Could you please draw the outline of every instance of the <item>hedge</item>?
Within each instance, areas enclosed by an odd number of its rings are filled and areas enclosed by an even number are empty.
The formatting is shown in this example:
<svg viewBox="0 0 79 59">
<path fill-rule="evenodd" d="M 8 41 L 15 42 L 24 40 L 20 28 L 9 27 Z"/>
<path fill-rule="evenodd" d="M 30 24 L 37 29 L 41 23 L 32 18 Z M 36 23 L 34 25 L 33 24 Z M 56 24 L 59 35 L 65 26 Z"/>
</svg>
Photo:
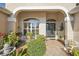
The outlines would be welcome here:
<svg viewBox="0 0 79 59">
<path fill-rule="evenodd" d="M 28 42 L 27 46 L 28 44 L 27 54 L 30 56 L 40 56 L 44 55 L 45 51 L 46 51 L 45 38 L 44 36 L 40 35 L 39 36 L 38 34 L 37 39 L 35 39 L 29 42 Z"/>
</svg>

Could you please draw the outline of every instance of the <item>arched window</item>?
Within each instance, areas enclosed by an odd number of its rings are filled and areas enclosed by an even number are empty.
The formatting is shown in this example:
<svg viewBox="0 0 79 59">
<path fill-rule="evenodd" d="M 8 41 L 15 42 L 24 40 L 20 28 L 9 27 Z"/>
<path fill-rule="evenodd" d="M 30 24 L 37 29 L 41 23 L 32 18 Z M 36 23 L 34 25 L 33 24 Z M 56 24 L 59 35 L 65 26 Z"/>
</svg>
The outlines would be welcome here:
<svg viewBox="0 0 79 59">
<path fill-rule="evenodd" d="M 32 27 L 35 27 L 36 24 L 36 28 L 37 26 L 38 28 L 39 20 L 35 18 L 30 18 L 25 20 L 23 21 L 25 21 L 32 24 Z"/>
<path fill-rule="evenodd" d="M 28 18 L 30 19 L 25 19 L 24 22 L 24 34 L 26 34 L 28 32 L 32 32 L 33 34 L 33 38 L 37 37 L 35 36 L 39 34 L 39 20 L 35 18 Z"/>
</svg>

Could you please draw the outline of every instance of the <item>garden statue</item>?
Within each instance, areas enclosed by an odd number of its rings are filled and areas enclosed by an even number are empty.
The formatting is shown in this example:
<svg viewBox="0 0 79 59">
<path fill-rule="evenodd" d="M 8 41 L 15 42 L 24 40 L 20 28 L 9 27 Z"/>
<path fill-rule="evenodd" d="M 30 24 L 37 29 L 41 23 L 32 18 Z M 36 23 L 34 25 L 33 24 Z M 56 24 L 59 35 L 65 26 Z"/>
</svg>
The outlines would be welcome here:
<svg viewBox="0 0 79 59">
<path fill-rule="evenodd" d="M 4 48 L 1 50 L 0 51 L 0 55 L 3 56 L 7 56 L 8 55 L 16 49 L 15 47 L 12 47 L 8 44 L 4 44 Z"/>
</svg>

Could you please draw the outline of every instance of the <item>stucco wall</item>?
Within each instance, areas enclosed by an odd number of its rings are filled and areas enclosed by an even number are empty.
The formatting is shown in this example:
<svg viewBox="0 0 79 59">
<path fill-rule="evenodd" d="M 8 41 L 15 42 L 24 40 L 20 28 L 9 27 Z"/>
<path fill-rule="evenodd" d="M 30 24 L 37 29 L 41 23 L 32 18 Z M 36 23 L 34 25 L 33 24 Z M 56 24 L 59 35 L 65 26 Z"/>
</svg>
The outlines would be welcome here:
<svg viewBox="0 0 79 59">
<path fill-rule="evenodd" d="M 5 14 L 1 12 L 0 13 L 0 32 L 5 33 L 7 33 L 7 29 L 8 21 L 8 16 Z"/>
<path fill-rule="evenodd" d="M 79 13 L 77 13 L 73 16 L 75 17 L 74 20 L 74 40 L 78 41 L 79 43 Z"/>
<path fill-rule="evenodd" d="M 74 31 L 79 31 L 79 24 L 78 26 L 79 22 L 79 13 L 77 13 L 73 16 L 75 16 L 74 21 L 75 19 L 74 27 Z"/>
<path fill-rule="evenodd" d="M 26 11 L 28 12 L 23 12 L 18 15 L 20 15 L 19 19 L 26 20 L 24 19 L 31 18 L 36 18 L 40 20 L 42 19 L 40 18 L 45 18 L 46 16 L 45 12 L 38 12 L 30 11 Z"/>
</svg>

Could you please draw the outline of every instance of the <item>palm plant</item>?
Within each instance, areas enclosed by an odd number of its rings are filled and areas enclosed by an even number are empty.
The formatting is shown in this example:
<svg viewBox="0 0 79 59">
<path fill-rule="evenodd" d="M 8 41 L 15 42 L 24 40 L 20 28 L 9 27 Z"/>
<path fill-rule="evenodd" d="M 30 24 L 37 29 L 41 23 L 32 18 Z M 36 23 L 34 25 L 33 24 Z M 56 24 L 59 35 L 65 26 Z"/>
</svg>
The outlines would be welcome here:
<svg viewBox="0 0 79 59">
<path fill-rule="evenodd" d="M 15 46 L 18 41 L 18 38 L 15 33 L 11 32 L 10 34 L 5 36 L 3 40 L 4 40 L 4 44 L 8 44 L 14 46 Z"/>
</svg>

